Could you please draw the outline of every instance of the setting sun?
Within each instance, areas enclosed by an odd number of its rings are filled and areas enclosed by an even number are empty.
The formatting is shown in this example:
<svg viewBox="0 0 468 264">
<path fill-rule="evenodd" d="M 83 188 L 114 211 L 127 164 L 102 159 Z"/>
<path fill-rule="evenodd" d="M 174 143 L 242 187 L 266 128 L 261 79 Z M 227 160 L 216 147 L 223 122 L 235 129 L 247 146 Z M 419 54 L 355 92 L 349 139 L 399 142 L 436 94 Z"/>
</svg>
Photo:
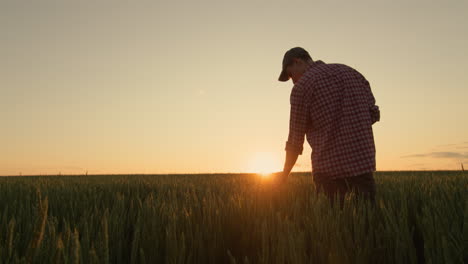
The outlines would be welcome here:
<svg viewBox="0 0 468 264">
<path fill-rule="evenodd" d="M 282 166 L 280 157 L 273 153 L 267 152 L 260 152 L 256 153 L 250 158 L 247 170 L 249 172 L 260 174 L 261 176 L 266 177 L 274 172 L 280 171 Z"/>
</svg>

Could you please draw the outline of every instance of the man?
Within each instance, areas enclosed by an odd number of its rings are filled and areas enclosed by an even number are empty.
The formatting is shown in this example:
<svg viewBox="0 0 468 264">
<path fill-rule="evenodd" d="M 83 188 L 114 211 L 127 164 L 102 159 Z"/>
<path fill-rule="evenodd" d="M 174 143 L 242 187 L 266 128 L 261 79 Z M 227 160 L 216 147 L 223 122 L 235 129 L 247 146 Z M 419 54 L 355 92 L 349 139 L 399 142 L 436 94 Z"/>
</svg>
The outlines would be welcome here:
<svg viewBox="0 0 468 264">
<path fill-rule="evenodd" d="M 293 85 L 290 97 L 290 113 L 289 134 L 285 149 L 286 157 L 283 172 L 279 174 L 279 181 L 285 183 L 297 159 L 298 155 L 302 154 L 305 134 L 312 149 L 312 170 L 314 182 L 318 191 L 322 189 L 333 203 L 335 195 L 340 196 L 340 205 L 343 206 L 344 195 L 352 190 L 368 199 L 375 205 L 375 185 L 373 173 L 376 169 L 375 160 L 375 149 L 372 125 L 380 119 L 380 112 L 373 95 L 368 81 L 357 70 L 342 64 L 327 64 L 320 60 L 314 62 L 308 52 L 302 48 L 296 47 L 286 52 L 284 56 L 279 81 L 285 82 L 292 78 Z"/>
</svg>

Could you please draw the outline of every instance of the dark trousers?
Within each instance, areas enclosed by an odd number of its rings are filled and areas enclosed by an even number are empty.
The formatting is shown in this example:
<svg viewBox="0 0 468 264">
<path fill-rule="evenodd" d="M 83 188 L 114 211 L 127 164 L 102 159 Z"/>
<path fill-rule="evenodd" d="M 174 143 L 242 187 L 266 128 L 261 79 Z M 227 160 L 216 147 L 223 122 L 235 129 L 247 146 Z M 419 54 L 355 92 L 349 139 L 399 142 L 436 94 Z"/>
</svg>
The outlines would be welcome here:
<svg viewBox="0 0 468 264">
<path fill-rule="evenodd" d="M 333 206 L 335 197 L 338 196 L 340 200 L 340 208 L 343 209 L 345 194 L 353 190 L 354 190 L 357 195 L 370 200 L 372 205 L 375 206 L 375 197 L 376 189 L 373 174 L 372 172 L 351 177 L 336 179 L 330 179 L 325 176 L 327 175 L 314 174 L 314 182 L 316 186 L 317 195 L 321 190 L 326 194 Z M 424 241 L 420 230 L 419 230 L 417 226 L 413 234 L 413 241 L 416 251 L 417 259 L 417 263 L 425 263 L 424 248 Z"/>
<path fill-rule="evenodd" d="M 333 179 L 328 178 L 324 175 L 318 174 L 314 174 L 314 182 L 316 186 L 317 195 L 321 191 L 323 191 L 329 199 L 333 206 L 335 196 L 338 196 L 340 201 L 340 207 L 343 208 L 345 194 L 353 190 L 357 196 L 363 197 L 366 199 L 370 200 L 371 204 L 375 206 L 375 196 L 376 190 L 374 178 L 372 172 L 350 177 Z"/>
</svg>

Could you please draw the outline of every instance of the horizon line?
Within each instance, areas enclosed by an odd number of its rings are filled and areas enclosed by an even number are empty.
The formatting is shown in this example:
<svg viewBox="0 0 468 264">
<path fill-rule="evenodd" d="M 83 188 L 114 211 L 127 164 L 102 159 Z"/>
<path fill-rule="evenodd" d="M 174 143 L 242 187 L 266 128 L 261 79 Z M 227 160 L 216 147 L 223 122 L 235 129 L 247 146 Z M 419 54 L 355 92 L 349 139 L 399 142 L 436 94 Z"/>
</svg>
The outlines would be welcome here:
<svg viewBox="0 0 468 264">
<path fill-rule="evenodd" d="M 138 176 L 147 175 L 160 176 L 165 175 L 163 176 L 175 175 L 173 176 L 182 175 L 220 175 L 243 174 L 264 174 L 260 172 L 205 172 L 203 173 L 115 173 L 81 174 L 32 174 L 0 175 L 0 177 L 30 177 L 53 176 L 116 176 L 133 175 Z M 435 170 L 382 170 L 374 171 L 374 173 L 391 172 L 454 172 L 458 171 L 460 172 L 464 172 L 464 170 L 448 169 L 437 169 Z M 289 174 L 309 173 L 313 173 L 310 171 L 295 171 Z M 280 171 L 276 172 L 266 173 L 268 174 L 279 173 Z"/>
</svg>

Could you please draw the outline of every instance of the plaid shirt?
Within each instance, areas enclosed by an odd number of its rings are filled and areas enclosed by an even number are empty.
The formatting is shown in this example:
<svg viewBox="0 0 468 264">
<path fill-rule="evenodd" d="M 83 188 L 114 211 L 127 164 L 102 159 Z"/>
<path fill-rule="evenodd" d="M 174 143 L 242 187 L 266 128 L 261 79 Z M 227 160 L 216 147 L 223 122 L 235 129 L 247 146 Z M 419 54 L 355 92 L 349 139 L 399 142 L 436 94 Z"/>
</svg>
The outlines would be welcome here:
<svg viewBox="0 0 468 264">
<path fill-rule="evenodd" d="M 291 108 L 289 134 L 285 149 L 302 155 L 305 134 L 312 149 L 312 170 L 314 177 L 339 178 L 353 176 L 376 170 L 375 149 L 372 125 L 380 119 L 379 107 L 375 105 L 375 100 L 368 81 L 357 70 L 342 64 L 327 64 L 320 60 L 309 66 L 301 77 L 292 88 L 290 99 Z"/>
</svg>

